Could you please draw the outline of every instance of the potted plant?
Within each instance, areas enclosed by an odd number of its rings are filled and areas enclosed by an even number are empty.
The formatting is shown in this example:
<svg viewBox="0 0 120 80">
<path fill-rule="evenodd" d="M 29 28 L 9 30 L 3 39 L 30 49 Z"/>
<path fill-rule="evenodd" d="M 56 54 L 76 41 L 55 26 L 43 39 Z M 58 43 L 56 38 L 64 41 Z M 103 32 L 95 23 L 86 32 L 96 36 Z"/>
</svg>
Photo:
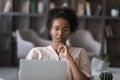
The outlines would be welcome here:
<svg viewBox="0 0 120 80">
<path fill-rule="evenodd" d="M 93 71 L 94 70 L 101 71 L 105 70 L 109 67 L 110 63 L 109 60 L 109 56 L 107 55 L 103 55 L 99 57 L 93 57 L 91 62 L 92 66 Z"/>
<path fill-rule="evenodd" d="M 101 80 L 112 80 L 113 78 L 113 76 L 111 72 L 101 72 L 99 77 L 100 79 Z"/>
</svg>

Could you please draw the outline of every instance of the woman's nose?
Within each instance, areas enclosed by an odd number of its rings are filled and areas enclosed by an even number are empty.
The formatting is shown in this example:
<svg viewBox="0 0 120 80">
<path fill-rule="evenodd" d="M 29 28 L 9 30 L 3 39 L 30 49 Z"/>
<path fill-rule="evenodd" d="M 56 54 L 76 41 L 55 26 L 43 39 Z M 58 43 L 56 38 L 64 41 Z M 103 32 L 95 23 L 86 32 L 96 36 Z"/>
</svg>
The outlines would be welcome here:
<svg viewBox="0 0 120 80">
<path fill-rule="evenodd" d="M 62 35 L 64 31 L 62 29 L 57 32 L 59 33 L 57 34 Z"/>
</svg>

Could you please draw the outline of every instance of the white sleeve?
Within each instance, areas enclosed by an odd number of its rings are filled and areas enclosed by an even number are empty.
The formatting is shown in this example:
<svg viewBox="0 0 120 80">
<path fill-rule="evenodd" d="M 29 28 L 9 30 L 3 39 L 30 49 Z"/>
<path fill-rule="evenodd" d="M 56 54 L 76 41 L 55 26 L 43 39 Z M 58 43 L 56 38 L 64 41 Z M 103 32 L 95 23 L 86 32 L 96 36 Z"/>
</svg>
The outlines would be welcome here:
<svg viewBox="0 0 120 80">
<path fill-rule="evenodd" d="M 40 50 L 37 48 L 33 48 L 33 50 L 32 48 L 26 57 L 26 59 L 30 60 L 31 59 L 40 59 L 42 57 L 41 54 Z"/>
</svg>

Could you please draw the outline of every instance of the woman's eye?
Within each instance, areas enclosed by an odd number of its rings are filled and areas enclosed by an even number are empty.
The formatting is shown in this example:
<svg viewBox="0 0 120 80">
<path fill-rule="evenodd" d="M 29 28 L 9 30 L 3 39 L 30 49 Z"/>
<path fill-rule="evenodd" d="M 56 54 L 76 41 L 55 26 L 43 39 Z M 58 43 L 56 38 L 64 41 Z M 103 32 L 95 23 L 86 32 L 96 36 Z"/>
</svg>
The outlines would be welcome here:
<svg viewBox="0 0 120 80">
<path fill-rule="evenodd" d="M 70 29 L 66 28 L 63 30 L 67 31 Z"/>
<path fill-rule="evenodd" d="M 69 28 L 64 28 L 63 30 L 65 31 L 69 31 Z"/>
<path fill-rule="evenodd" d="M 57 31 L 60 29 L 58 28 L 53 28 Z"/>
</svg>

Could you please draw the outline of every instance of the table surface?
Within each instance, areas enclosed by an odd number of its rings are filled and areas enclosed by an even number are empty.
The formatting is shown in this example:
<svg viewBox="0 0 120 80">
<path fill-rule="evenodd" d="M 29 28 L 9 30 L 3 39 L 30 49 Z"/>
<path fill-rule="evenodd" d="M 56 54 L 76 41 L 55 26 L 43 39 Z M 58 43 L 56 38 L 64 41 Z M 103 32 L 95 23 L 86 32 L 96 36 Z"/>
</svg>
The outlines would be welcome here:
<svg viewBox="0 0 120 80">
<path fill-rule="evenodd" d="M 5 79 L 3 80 L 16 80 L 17 75 L 18 71 L 18 68 L 14 67 L 11 68 L 7 67 L 3 67 L 1 68 L 0 69 L 0 77 L 3 78 Z M 110 71 L 113 75 L 113 80 L 120 80 L 120 68 L 117 68 L 111 67 L 109 68 L 105 71 Z M 102 71 L 92 71 L 93 80 L 100 80 L 99 77 L 99 76 L 101 72 Z M 1 79 L 0 78 L 0 80 L 1 80 Z"/>
<path fill-rule="evenodd" d="M 0 80 L 2 80 L 3 77 L 3 80 L 17 80 L 18 67 L 0 67 L 0 77 L 1 79 Z"/>
</svg>

